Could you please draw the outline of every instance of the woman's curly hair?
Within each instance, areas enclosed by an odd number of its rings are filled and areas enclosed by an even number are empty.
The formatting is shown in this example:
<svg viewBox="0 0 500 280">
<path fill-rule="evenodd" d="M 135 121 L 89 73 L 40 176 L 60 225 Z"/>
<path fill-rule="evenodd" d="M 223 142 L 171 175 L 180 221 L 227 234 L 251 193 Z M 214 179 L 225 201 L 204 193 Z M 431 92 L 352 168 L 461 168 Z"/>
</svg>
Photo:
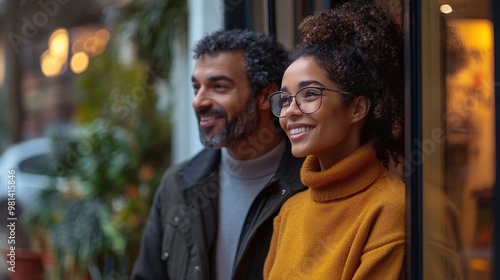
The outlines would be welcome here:
<svg viewBox="0 0 500 280">
<path fill-rule="evenodd" d="M 256 94 L 269 85 L 274 83 L 280 88 L 283 75 L 287 65 L 288 52 L 282 44 L 278 42 L 275 38 L 264 34 L 246 30 L 235 29 L 231 30 L 220 30 L 206 36 L 197 43 L 194 49 L 194 59 L 197 59 L 206 54 L 211 54 L 228 51 L 242 51 L 244 55 L 244 67 L 254 94 Z"/>
<path fill-rule="evenodd" d="M 370 99 L 371 105 L 363 131 L 363 142 L 370 141 L 377 153 L 378 159 L 386 165 L 391 158 L 397 162 L 404 153 L 404 87 L 403 64 L 403 34 L 401 28 L 387 8 L 367 0 L 353 0 L 340 5 L 333 9 L 319 12 L 304 19 L 299 26 L 302 41 L 291 55 L 291 62 L 301 57 L 313 57 L 320 66 L 327 71 L 329 79 L 338 84 L 342 90 L 351 93 L 343 96 L 343 104 L 347 105 L 358 96 L 365 96 Z"/>
</svg>

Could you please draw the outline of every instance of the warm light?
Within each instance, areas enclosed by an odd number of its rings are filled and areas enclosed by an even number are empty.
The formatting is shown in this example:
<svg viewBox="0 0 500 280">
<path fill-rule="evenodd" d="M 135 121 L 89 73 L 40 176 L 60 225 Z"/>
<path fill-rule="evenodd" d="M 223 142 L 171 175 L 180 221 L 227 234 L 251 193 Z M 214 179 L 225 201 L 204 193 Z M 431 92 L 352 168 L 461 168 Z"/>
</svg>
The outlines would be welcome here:
<svg viewBox="0 0 500 280">
<path fill-rule="evenodd" d="M 453 11 L 452 7 L 448 4 L 444 4 L 440 6 L 440 11 L 445 14 L 448 14 L 452 12 Z"/>
<path fill-rule="evenodd" d="M 449 22 L 449 24 L 455 31 L 459 35 L 463 42 L 470 46 L 469 49 L 474 49 L 482 53 L 486 51 L 486 50 L 490 51 L 494 43 L 493 41 L 492 28 L 493 30 L 492 23 L 488 20 L 476 20 L 468 19 L 466 20 L 454 20 Z M 489 73 L 490 70 L 485 71 Z"/>
<path fill-rule="evenodd" d="M 66 70 L 67 66 L 67 59 L 69 48 L 69 37 L 68 32 L 65 28 L 60 28 L 55 30 L 51 35 L 48 41 L 48 49 L 41 55 L 40 59 L 40 63 L 41 69 L 44 75 L 48 77 L 54 77 L 61 74 Z"/>
<path fill-rule="evenodd" d="M 472 270 L 487 271 L 490 266 L 490 265 L 489 261 L 477 258 L 473 258 L 469 260 L 469 266 Z"/>
<path fill-rule="evenodd" d="M 85 42 L 83 46 L 83 51 L 89 55 L 90 56 L 95 56 L 100 54 L 104 52 L 106 45 L 107 41 L 105 41 L 97 37 L 91 37 L 84 41 Z"/>
<path fill-rule="evenodd" d="M 110 34 L 108 30 L 104 29 L 99 29 L 95 34 L 95 36 L 88 37 L 83 44 L 83 51 L 89 55 L 90 56 L 95 56 L 100 54 L 104 52 L 105 50 L 110 37 Z"/>
<path fill-rule="evenodd" d="M 72 46 L 72 53 L 77 53 L 83 51 L 84 45 L 84 40 L 82 38 L 78 38 L 74 40 Z"/>
<path fill-rule="evenodd" d="M 53 77 L 62 74 L 69 67 L 74 73 L 79 74 L 85 71 L 88 67 L 90 57 L 98 55 L 105 51 L 107 43 L 110 39 L 110 32 L 104 28 L 99 29 L 92 35 L 93 31 L 86 31 L 81 33 L 74 41 L 70 42 L 69 38 L 69 34 L 67 30 L 63 28 L 58 28 L 51 35 L 48 42 L 48 49 L 40 58 L 40 63 L 43 73 L 48 77 Z M 67 60 L 70 52 L 70 47 L 73 54 L 68 65 Z"/>
<path fill-rule="evenodd" d="M 70 64 L 71 69 L 74 73 L 79 74 L 85 71 L 87 68 L 89 64 L 89 58 L 86 53 L 82 52 L 75 53 L 72 58 Z"/>
<path fill-rule="evenodd" d="M 96 38 L 94 49 L 94 54 L 92 55 L 98 55 L 104 52 L 106 48 L 106 41 L 101 40 Z"/>
<path fill-rule="evenodd" d="M 105 44 L 109 41 L 110 37 L 110 32 L 106 29 L 103 28 L 103 29 L 98 30 L 95 35 L 95 37 L 100 39 L 101 40 L 105 42 Z"/>
<path fill-rule="evenodd" d="M 49 39 L 49 49 L 54 56 L 61 59 L 62 60 L 66 60 L 67 58 L 69 47 L 69 41 L 68 32 L 64 29 L 58 29 L 54 31 Z"/>
<path fill-rule="evenodd" d="M 58 75 L 61 72 L 62 66 L 59 59 L 52 55 L 52 53 L 48 50 L 41 55 L 40 62 L 42 72 L 45 76 L 49 77 L 53 77 Z"/>
<path fill-rule="evenodd" d="M 96 42 L 95 44 L 96 38 L 94 37 L 90 37 L 86 39 L 84 43 L 83 50 L 86 53 L 91 56 L 95 54 L 96 46 Z"/>
</svg>

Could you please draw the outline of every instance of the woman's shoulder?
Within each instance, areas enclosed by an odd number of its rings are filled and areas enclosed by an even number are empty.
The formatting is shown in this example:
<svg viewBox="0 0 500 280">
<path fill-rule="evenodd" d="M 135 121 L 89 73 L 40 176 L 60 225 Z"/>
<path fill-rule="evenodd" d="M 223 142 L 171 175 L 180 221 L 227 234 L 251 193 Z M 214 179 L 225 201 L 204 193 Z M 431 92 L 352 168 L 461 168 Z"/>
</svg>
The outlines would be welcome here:
<svg viewBox="0 0 500 280">
<path fill-rule="evenodd" d="M 309 199 L 310 199 L 310 193 L 308 188 L 305 190 L 297 193 L 292 196 L 285 201 L 282 207 L 282 209 L 292 209 L 303 206 L 305 201 Z"/>
<path fill-rule="evenodd" d="M 404 181 L 400 178 L 396 176 L 389 171 L 385 169 L 375 181 L 373 184 L 379 186 L 381 190 L 388 192 L 404 193 L 405 191 L 405 185 Z"/>
<path fill-rule="evenodd" d="M 393 207 L 404 209 L 405 207 L 405 202 L 406 192 L 405 183 L 399 178 L 387 171 L 374 182 L 373 183 L 371 188 L 372 190 L 373 200 L 380 204 L 379 206 L 386 206 L 390 205 Z"/>
</svg>

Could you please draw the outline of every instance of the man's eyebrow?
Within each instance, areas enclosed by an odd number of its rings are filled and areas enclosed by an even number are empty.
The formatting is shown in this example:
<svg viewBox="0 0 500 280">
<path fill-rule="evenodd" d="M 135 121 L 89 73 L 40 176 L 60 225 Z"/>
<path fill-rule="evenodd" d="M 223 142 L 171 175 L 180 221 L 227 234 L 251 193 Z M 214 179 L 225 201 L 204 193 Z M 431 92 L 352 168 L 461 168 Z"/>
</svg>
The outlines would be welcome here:
<svg viewBox="0 0 500 280">
<path fill-rule="evenodd" d="M 223 75 L 220 75 L 216 76 L 212 76 L 207 79 L 212 82 L 221 81 L 226 81 L 231 83 L 235 83 L 233 82 L 235 81 L 227 76 Z"/>
<path fill-rule="evenodd" d="M 222 75 L 218 75 L 216 76 L 212 76 L 208 78 L 208 82 L 226 81 L 234 84 L 234 80 L 228 77 L 229 76 Z M 193 76 L 191 76 L 191 82 L 198 82 L 198 80 Z"/>
</svg>

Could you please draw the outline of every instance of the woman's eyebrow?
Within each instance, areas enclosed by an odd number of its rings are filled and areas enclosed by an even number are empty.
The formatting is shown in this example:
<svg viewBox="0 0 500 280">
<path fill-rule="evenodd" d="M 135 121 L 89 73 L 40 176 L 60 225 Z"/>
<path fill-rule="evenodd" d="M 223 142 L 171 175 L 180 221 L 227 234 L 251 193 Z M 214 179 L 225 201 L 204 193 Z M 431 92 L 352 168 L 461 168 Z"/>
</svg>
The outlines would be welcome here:
<svg viewBox="0 0 500 280">
<path fill-rule="evenodd" d="M 308 86 L 312 84 L 316 84 L 322 86 L 324 85 L 319 82 L 315 80 L 305 80 L 307 81 L 302 81 L 298 84 L 300 88 L 302 88 Z"/>
<path fill-rule="evenodd" d="M 307 81 L 302 81 L 298 83 L 298 87 L 301 88 L 308 86 L 312 84 L 316 84 L 320 86 L 324 86 L 321 83 L 315 80 L 305 80 Z M 283 87 L 279 90 L 282 91 L 287 92 L 287 88 L 285 87 Z"/>
</svg>

